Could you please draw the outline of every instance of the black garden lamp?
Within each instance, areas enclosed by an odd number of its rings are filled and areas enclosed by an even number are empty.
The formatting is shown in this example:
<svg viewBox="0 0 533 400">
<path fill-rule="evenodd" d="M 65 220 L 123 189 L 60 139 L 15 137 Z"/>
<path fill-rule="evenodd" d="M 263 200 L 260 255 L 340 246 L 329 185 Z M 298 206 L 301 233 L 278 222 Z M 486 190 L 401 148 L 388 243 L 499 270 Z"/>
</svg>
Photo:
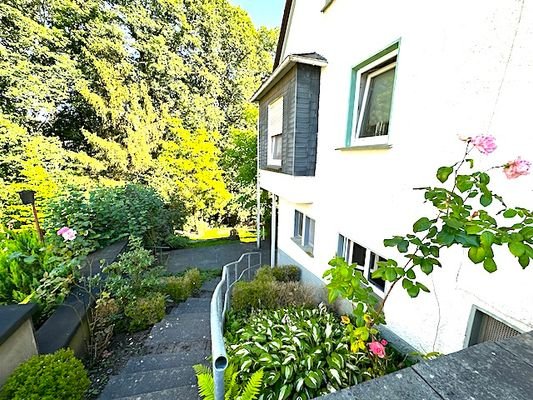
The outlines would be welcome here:
<svg viewBox="0 0 533 400">
<path fill-rule="evenodd" d="M 37 214 L 35 203 L 35 191 L 31 190 L 23 190 L 18 192 L 23 205 L 31 205 L 34 217 L 35 225 L 41 243 L 44 243 L 44 239 L 42 230 L 41 230 Z"/>
</svg>

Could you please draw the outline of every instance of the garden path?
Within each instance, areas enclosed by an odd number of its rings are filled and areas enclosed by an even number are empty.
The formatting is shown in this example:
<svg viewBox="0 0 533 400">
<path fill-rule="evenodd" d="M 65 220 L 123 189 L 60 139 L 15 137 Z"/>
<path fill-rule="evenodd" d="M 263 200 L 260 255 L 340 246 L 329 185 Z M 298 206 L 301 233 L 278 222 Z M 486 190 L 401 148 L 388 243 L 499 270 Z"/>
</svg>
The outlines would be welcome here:
<svg viewBox="0 0 533 400">
<path fill-rule="evenodd" d="M 112 376 L 98 400 L 194 400 L 199 399 L 195 375 L 192 366 L 199 363 L 208 364 L 207 359 L 211 352 L 209 313 L 212 294 L 220 278 L 204 283 L 199 294 L 178 305 L 161 321 L 153 327 L 144 345 L 145 355 L 131 358 L 119 375 Z M 255 244 L 234 243 L 225 245 L 170 251 L 167 264 L 170 272 L 179 273 L 190 267 L 196 267 L 203 270 L 221 268 L 226 264 L 236 260 L 244 253 L 257 250 Z M 269 263 L 269 244 L 263 244 L 263 264 Z"/>
<path fill-rule="evenodd" d="M 192 297 L 177 306 L 161 321 L 153 327 L 144 345 L 146 355 L 131 358 L 119 375 L 111 377 L 106 387 L 100 396 L 99 400 L 192 400 L 199 399 L 194 370 L 192 366 L 196 364 L 207 364 L 207 358 L 211 350 L 209 316 L 210 298 L 220 278 L 204 283 L 198 297 Z"/>
<path fill-rule="evenodd" d="M 246 243 L 236 242 L 234 243 L 226 244 L 214 246 L 175 250 L 168 252 L 167 269 L 173 273 L 179 273 L 184 271 L 189 268 L 194 267 L 203 270 L 217 268 L 221 268 L 226 264 L 238 260 L 243 253 L 257 251 L 256 243 Z M 261 243 L 262 261 L 263 264 L 270 264 L 270 244 L 266 242 Z"/>
</svg>

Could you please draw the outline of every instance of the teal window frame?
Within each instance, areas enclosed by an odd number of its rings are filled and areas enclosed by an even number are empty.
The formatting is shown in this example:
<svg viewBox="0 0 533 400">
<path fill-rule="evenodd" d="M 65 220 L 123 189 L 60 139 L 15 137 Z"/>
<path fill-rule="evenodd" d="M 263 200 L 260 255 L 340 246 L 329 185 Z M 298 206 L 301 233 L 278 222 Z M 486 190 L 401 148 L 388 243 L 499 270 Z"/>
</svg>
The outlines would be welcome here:
<svg viewBox="0 0 533 400">
<path fill-rule="evenodd" d="M 347 126 L 345 140 L 345 146 L 348 147 L 353 146 L 352 141 L 354 134 L 354 127 L 355 113 L 357 112 L 358 100 L 360 96 L 360 83 L 357 78 L 359 71 L 375 61 L 397 50 L 398 51 L 396 64 L 398 65 L 400 44 L 400 39 L 399 39 L 382 50 L 354 66 L 351 72 L 351 76 L 349 96 L 349 103 L 347 121 Z M 391 116 L 394 103 L 394 95 L 393 97 L 393 104 L 391 108 Z M 396 65 L 396 76 L 398 69 Z M 396 86 L 396 78 L 395 80 L 394 86 Z"/>
</svg>

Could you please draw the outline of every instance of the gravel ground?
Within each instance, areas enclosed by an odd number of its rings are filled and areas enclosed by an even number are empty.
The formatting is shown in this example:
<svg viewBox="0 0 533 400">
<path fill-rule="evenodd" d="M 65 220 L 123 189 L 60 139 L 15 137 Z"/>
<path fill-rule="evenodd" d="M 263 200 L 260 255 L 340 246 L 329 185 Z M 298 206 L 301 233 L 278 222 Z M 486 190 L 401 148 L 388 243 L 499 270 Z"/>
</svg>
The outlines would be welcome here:
<svg viewBox="0 0 533 400">
<path fill-rule="evenodd" d="M 150 329 L 144 331 L 133 333 L 121 333 L 114 335 L 113 339 L 101 359 L 88 369 L 91 386 L 85 396 L 86 400 L 91 400 L 96 399 L 104 388 L 111 376 L 119 373 L 121 369 L 125 366 L 128 360 L 132 357 L 144 354 L 143 343 L 149 334 Z"/>
</svg>

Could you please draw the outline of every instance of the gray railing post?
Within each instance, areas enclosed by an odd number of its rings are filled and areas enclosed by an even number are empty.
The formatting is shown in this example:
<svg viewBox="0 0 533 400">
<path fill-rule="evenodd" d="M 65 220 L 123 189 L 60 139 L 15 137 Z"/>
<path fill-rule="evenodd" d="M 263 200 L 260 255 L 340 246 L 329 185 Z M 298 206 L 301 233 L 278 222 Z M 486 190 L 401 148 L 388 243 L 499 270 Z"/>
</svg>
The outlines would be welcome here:
<svg viewBox="0 0 533 400">
<path fill-rule="evenodd" d="M 224 338 L 223 336 L 225 315 L 230 306 L 230 298 L 233 285 L 243 277 L 246 271 L 250 280 L 251 269 L 256 266 L 251 264 L 251 256 L 258 253 L 259 259 L 259 267 L 261 263 L 261 253 L 255 252 L 243 254 L 237 261 L 227 264 L 223 267 L 221 280 L 214 291 L 210 306 L 210 321 L 213 363 L 212 363 L 215 388 L 215 400 L 224 400 L 225 393 L 224 382 L 224 374 L 228 364 L 228 360 L 224 343 Z M 244 269 L 239 276 L 238 269 L 239 265 L 244 259 L 244 257 L 248 257 L 248 264 L 247 271 Z M 233 263 L 235 275 L 233 279 L 231 277 L 230 268 Z M 226 291 L 223 296 L 222 291 L 226 285 Z"/>
</svg>

